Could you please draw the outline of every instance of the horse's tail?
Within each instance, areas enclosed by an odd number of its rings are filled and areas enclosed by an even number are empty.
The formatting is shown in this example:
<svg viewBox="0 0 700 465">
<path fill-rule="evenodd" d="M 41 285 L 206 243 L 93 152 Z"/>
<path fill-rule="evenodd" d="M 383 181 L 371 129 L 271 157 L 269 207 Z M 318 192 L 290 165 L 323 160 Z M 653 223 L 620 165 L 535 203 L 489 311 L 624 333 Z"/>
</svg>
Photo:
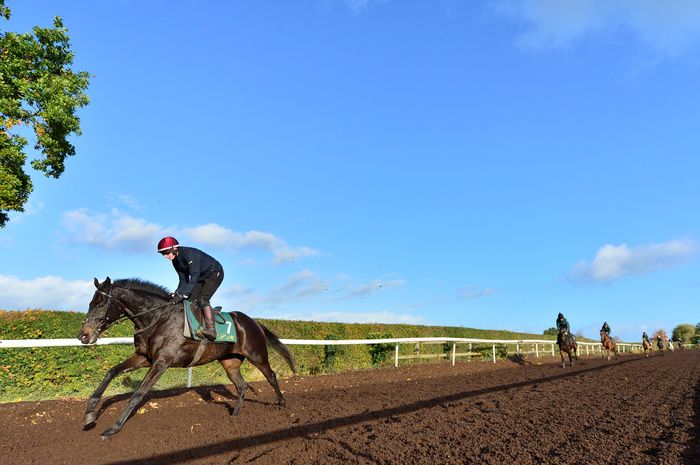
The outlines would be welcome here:
<svg viewBox="0 0 700 465">
<path fill-rule="evenodd" d="M 290 367 L 293 373 L 297 373 L 296 372 L 295 362 L 293 357 L 289 351 L 286 345 L 282 343 L 276 335 L 264 325 L 258 322 L 259 325 L 263 330 L 267 340 L 270 344 L 286 361 Z"/>
</svg>

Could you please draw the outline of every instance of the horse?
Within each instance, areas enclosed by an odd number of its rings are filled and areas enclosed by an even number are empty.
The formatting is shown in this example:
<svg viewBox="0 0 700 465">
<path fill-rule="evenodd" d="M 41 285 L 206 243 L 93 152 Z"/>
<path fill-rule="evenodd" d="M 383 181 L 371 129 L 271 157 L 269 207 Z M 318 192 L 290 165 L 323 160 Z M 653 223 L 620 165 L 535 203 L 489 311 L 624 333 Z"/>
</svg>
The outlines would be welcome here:
<svg viewBox="0 0 700 465">
<path fill-rule="evenodd" d="M 658 349 L 661 353 L 663 356 L 664 349 L 663 340 L 659 338 L 657 338 L 657 347 Z"/>
<path fill-rule="evenodd" d="M 619 357 L 616 344 L 609 336 L 606 332 L 601 330 L 600 333 L 602 348 L 606 351 L 608 362 L 611 358 L 610 354 L 611 350 L 614 354 L 615 358 Z"/>
<path fill-rule="evenodd" d="M 647 339 L 643 339 L 643 345 L 642 343 L 644 353 L 646 357 L 648 357 L 653 354 L 653 349 L 651 344 L 649 340 Z"/>
<path fill-rule="evenodd" d="M 570 366 L 574 365 L 573 359 L 578 360 L 577 343 L 571 336 L 565 328 L 561 328 L 558 335 L 557 344 L 559 345 L 559 349 L 561 358 L 562 368 L 564 368 L 565 364 L 564 353 L 566 352 L 568 355 Z M 573 352 L 573 358 L 572 357 Z"/>
<path fill-rule="evenodd" d="M 94 344 L 103 331 L 118 321 L 129 319 L 134 325 L 134 354 L 108 370 L 103 380 L 88 400 L 84 421 L 84 430 L 94 427 L 97 417 L 95 409 L 107 387 L 114 377 L 122 373 L 141 368 L 149 368 L 138 388 L 133 393 L 128 404 L 114 424 L 101 434 L 102 439 L 107 438 L 119 432 L 136 407 L 142 402 L 144 396 L 155 384 L 166 369 L 173 367 L 186 367 L 202 365 L 216 360 L 222 365 L 238 394 L 232 415 L 238 415 L 242 408 L 245 391 L 250 388 L 256 394 L 255 389 L 247 384 L 240 372 L 241 363 L 246 359 L 260 370 L 276 393 L 278 405 L 284 406 L 285 402 L 274 372 L 269 365 L 267 343 L 281 355 L 295 374 L 295 361 L 287 348 L 272 331 L 241 312 L 231 312 L 237 337 L 236 342 L 212 343 L 185 338 L 183 334 L 185 319 L 182 303 L 172 302 L 168 290 L 150 282 L 134 278 L 111 281 L 108 276 L 102 284 L 95 277 L 94 284 L 96 288 L 78 338 L 84 344 Z"/>
</svg>

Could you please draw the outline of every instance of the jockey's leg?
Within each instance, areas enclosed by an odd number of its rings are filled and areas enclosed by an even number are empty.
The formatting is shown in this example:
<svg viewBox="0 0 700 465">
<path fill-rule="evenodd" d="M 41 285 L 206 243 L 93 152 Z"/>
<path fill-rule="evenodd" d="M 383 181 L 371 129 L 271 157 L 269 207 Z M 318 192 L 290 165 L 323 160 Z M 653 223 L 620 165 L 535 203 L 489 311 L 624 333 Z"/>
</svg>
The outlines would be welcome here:
<svg viewBox="0 0 700 465">
<path fill-rule="evenodd" d="M 217 336 L 214 320 L 214 313 L 212 307 L 209 305 L 203 305 L 202 310 L 204 318 L 204 325 L 200 326 L 197 331 L 197 335 L 201 338 L 205 338 L 211 341 L 215 341 Z"/>
<path fill-rule="evenodd" d="M 214 319 L 214 312 L 211 306 L 210 299 L 223 281 L 223 272 L 219 272 L 212 276 L 206 278 L 202 284 L 199 300 L 201 304 L 204 318 L 204 324 L 205 328 L 200 327 L 197 332 L 198 336 L 206 338 L 211 341 L 216 341 L 216 329 Z"/>
</svg>

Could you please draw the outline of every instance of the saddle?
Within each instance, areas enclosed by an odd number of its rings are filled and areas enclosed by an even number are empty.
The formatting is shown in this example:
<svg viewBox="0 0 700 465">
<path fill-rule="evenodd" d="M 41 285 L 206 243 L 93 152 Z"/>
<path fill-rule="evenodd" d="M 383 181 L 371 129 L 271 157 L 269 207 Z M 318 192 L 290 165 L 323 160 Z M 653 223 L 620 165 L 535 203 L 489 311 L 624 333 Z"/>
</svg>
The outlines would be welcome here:
<svg viewBox="0 0 700 465">
<path fill-rule="evenodd" d="M 199 341 L 204 340 L 197 335 L 197 331 L 200 326 L 204 324 L 204 316 L 200 307 L 188 300 L 183 300 L 184 322 L 183 334 L 186 338 Z M 228 343 L 237 342 L 236 333 L 232 314 L 227 312 L 222 313 L 222 306 L 213 307 L 214 315 L 214 320 L 217 336 L 215 343 Z"/>
</svg>

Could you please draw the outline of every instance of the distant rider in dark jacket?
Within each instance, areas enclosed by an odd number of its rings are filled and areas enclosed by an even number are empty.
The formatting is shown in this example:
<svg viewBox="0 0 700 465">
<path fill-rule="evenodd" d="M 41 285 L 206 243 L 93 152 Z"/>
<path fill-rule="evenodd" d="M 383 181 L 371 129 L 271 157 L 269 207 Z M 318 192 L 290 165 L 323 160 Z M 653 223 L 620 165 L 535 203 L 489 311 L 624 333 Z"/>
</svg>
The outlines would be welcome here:
<svg viewBox="0 0 700 465">
<path fill-rule="evenodd" d="M 601 329 L 601 342 L 603 342 L 602 334 L 603 332 L 607 334 L 608 337 L 610 337 L 610 328 L 606 321 L 605 323 L 604 321 L 602 328 Z"/>
<path fill-rule="evenodd" d="M 660 335 L 657 335 L 656 342 L 657 342 L 657 346 L 659 350 L 663 350 L 663 341 Z"/>
<path fill-rule="evenodd" d="M 173 301 L 177 302 L 187 299 L 198 304 L 201 308 L 204 316 L 204 325 L 200 326 L 197 332 L 198 336 L 212 341 L 216 340 L 216 330 L 214 322 L 214 312 L 211 306 L 210 299 L 223 281 L 224 273 L 221 264 L 211 256 L 196 248 L 180 246 L 177 240 L 172 237 L 164 237 L 158 244 L 158 252 L 171 260 L 179 278 L 179 284 L 173 296 Z"/>
<path fill-rule="evenodd" d="M 570 340 L 573 341 L 575 340 L 574 336 L 570 332 L 570 327 L 568 321 L 561 312 L 559 313 L 556 322 L 556 327 L 558 331 L 557 340 L 557 344 L 561 345 L 563 341 L 561 339 L 561 331 L 563 327 L 569 336 Z"/>
</svg>

